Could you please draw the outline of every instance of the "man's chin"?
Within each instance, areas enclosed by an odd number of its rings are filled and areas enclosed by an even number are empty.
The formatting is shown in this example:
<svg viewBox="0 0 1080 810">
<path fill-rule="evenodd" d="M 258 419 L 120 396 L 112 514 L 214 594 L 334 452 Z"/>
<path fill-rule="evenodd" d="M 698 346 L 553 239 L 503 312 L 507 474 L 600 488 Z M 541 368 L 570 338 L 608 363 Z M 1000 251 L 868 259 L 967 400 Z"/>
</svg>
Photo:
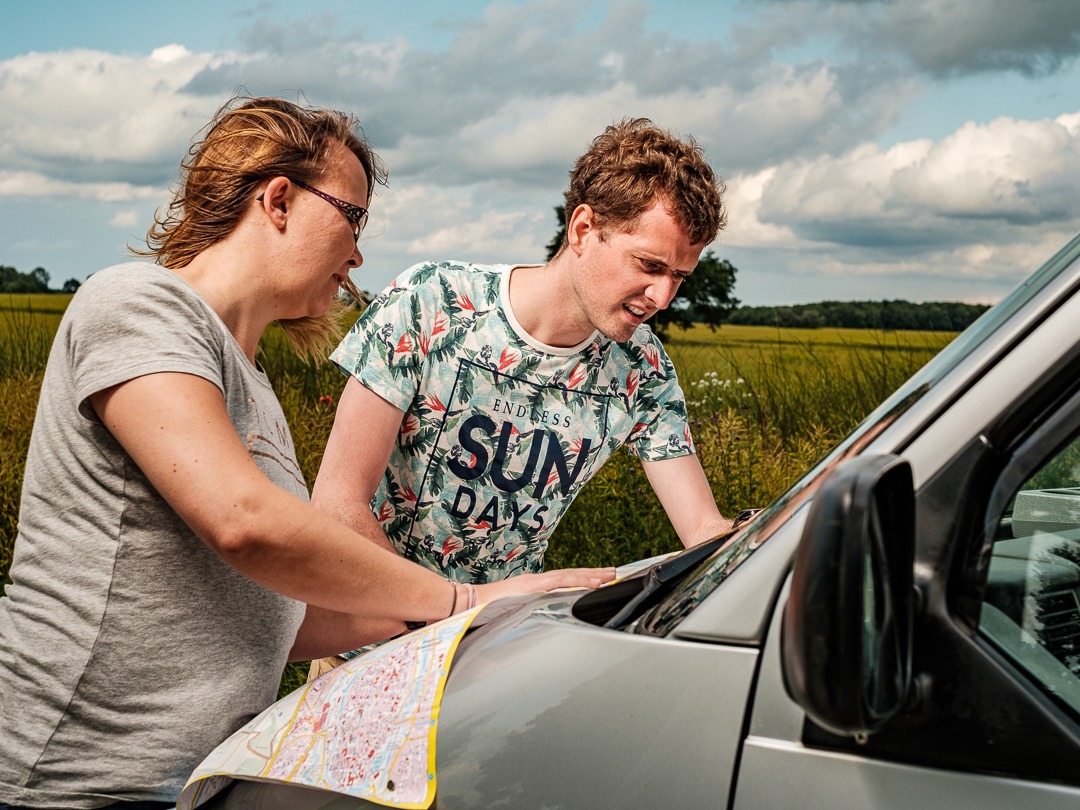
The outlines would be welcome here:
<svg viewBox="0 0 1080 810">
<path fill-rule="evenodd" d="M 598 329 L 605 337 L 616 342 L 626 342 L 632 338 L 638 327 L 636 325 L 624 324 L 616 328 L 602 328 Z"/>
</svg>

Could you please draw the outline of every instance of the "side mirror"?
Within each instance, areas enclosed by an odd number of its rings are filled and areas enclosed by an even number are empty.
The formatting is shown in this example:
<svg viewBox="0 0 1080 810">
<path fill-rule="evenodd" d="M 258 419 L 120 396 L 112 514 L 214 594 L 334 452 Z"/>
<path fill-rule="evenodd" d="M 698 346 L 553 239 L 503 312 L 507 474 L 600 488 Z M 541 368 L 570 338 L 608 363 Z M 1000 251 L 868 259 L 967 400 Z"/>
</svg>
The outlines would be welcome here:
<svg viewBox="0 0 1080 810">
<path fill-rule="evenodd" d="M 789 596 L 781 624 L 782 666 L 786 690 L 814 722 L 835 734 L 861 736 L 877 731 L 906 704 L 911 680 L 912 619 L 914 595 L 914 539 L 915 509 L 912 471 L 908 462 L 894 455 L 852 458 L 838 466 L 815 494 L 795 557 Z"/>
</svg>

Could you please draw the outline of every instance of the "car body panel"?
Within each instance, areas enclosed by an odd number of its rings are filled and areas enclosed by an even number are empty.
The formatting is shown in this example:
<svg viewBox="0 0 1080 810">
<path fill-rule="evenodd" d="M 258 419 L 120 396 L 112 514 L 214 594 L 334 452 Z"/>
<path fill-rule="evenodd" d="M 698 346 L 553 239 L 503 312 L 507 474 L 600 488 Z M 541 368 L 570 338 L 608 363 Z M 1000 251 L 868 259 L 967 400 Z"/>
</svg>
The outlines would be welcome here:
<svg viewBox="0 0 1080 810">
<path fill-rule="evenodd" d="M 579 808 L 585 790 L 592 808 L 649 808 L 674 806 L 708 806 L 729 792 L 758 657 L 756 649 L 668 640 L 608 630 L 578 621 L 569 613 L 574 593 L 544 597 L 513 614 L 473 630 L 460 644 L 442 699 L 436 753 L 438 781 L 436 807 Z M 272 788 L 255 782 L 240 784 L 206 808 L 355 808 L 380 806 L 362 800 L 284 786 Z"/>
<path fill-rule="evenodd" d="M 984 585 L 989 560 L 979 561 L 972 550 L 997 475 L 1036 422 L 1065 395 L 1080 396 L 1080 329 L 1080 236 L 939 354 L 784 495 L 735 533 L 731 544 L 698 566 L 651 610 L 624 629 L 607 629 L 574 617 L 574 604 L 582 592 L 556 593 L 513 602 L 462 638 L 447 681 L 438 719 L 436 808 L 714 807 L 751 808 L 964 806 L 984 810 L 1020 806 L 1047 808 L 1080 807 L 1080 775 L 1032 777 L 1039 767 L 1023 762 L 1026 728 L 1037 720 L 1049 740 L 1065 742 L 1065 761 L 1080 743 L 1080 727 L 1031 686 L 975 628 L 965 602 L 982 596 L 954 571 L 965 564 Z M 816 727 L 784 687 L 781 663 L 780 618 L 809 503 L 829 472 L 846 459 L 863 454 L 901 454 L 913 467 L 917 505 L 915 563 L 917 588 L 914 663 L 918 676 L 904 715 L 870 739 L 832 737 Z M 366 801 L 324 792 L 251 782 L 238 784 L 205 807 L 319 808 L 375 807 Z M 995 694 L 1007 708 L 994 716 Z"/>
<path fill-rule="evenodd" d="M 514 625 L 476 631 L 478 638 L 460 654 L 448 682 L 440 721 L 438 787 L 440 807 L 580 807 L 583 787 L 593 807 L 614 807 L 706 806 L 729 791 L 758 654 L 754 649 L 673 641 L 607 630 L 568 619 L 562 610 L 553 618 L 534 612 Z M 468 752 L 450 757 L 446 751 Z"/>
<path fill-rule="evenodd" d="M 862 810 L 868 807 L 918 810 L 942 806 L 964 810 L 1014 810 L 1020 806 L 1045 810 L 1073 810 L 1080 805 L 1080 789 L 1071 786 L 921 766 L 811 747 L 803 742 L 805 714 L 785 691 L 780 673 L 780 614 L 777 610 L 763 653 L 752 715 L 743 749 L 731 807 L 735 810 L 781 810 L 786 807 L 801 810 Z M 779 602 L 786 602 L 789 583 L 785 583 Z"/>
<path fill-rule="evenodd" d="M 1076 810 L 1080 796 L 1076 789 L 1059 785 L 920 767 L 805 747 L 800 744 L 750 737 L 746 742 L 740 768 L 739 785 L 733 807 L 737 810 L 781 810 L 788 808 L 803 810 L 862 810 L 876 808 L 923 810 L 935 807 L 947 807 L 951 810 L 1015 810 L 1019 808 L 1037 808 L 1041 810 Z"/>
</svg>

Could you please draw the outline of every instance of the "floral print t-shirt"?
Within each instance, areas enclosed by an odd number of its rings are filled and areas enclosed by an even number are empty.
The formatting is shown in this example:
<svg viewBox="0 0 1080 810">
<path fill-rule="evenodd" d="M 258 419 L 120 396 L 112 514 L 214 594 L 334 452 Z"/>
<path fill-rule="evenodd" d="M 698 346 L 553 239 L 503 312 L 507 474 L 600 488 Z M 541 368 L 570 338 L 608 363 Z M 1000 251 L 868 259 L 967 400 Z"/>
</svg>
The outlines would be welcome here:
<svg viewBox="0 0 1080 810">
<path fill-rule="evenodd" d="M 418 264 L 405 272 L 374 300 L 330 357 L 343 371 L 405 413 L 388 467 L 370 506 L 391 541 L 402 554 L 458 582 L 489 583 L 522 572 L 541 572 L 550 535 L 575 496 L 614 451 L 624 444 L 642 460 L 660 460 L 693 453 L 683 394 L 666 351 L 648 327 L 639 327 L 629 341 L 618 343 L 596 332 L 578 346 L 557 349 L 535 340 L 519 325 L 508 302 L 511 267 L 441 262 Z"/>
</svg>

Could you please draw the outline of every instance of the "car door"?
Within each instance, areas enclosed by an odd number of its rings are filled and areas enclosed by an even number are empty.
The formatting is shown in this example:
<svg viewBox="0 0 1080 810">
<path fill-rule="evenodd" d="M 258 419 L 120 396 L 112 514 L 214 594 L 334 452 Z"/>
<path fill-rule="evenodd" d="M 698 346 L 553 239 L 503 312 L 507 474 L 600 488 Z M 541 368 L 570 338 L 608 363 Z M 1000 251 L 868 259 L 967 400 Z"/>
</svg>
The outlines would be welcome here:
<svg viewBox="0 0 1080 810">
<path fill-rule="evenodd" d="M 879 733 L 857 737 L 837 736 L 816 725 L 786 693 L 781 677 L 779 607 L 769 631 L 751 719 L 734 788 L 734 807 L 883 807 L 1060 808 L 1080 806 L 1080 536 L 1080 353 L 1073 335 L 1077 304 L 1071 300 L 901 447 L 885 448 L 909 456 L 917 473 L 916 572 L 917 594 L 913 639 L 913 681 L 909 705 Z"/>
</svg>

